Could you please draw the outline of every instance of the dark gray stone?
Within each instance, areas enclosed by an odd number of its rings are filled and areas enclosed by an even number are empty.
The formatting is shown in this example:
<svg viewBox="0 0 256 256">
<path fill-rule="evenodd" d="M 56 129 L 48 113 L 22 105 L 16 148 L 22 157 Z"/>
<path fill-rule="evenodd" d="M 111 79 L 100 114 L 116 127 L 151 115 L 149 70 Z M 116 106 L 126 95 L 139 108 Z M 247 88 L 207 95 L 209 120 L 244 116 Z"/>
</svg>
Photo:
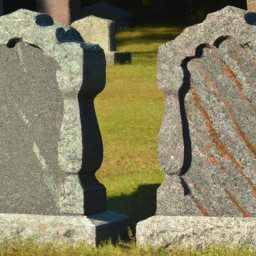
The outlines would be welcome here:
<svg viewBox="0 0 256 256">
<path fill-rule="evenodd" d="M 98 3 L 86 7 L 81 9 L 81 18 L 84 18 L 92 15 L 97 17 L 99 18 L 106 19 L 114 21 L 116 21 L 115 26 L 116 24 L 116 31 L 122 30 L 123 29 L 130 28 L 132 24 L 131 23 L 131 19 L 132 17 L 130 13 L 121 8 L 113 6 L 108 4 L 102 3 Z"/>
<path fill-rule="evenodd" d="M 105 85 L 105 68 L 106 64 L 103 50 L 98 46 L 94 46 L 84 43 L 79 33 L 74 29 L 55 22 L 47 15 L 22 9 L 18 11 L 0 18 L 0 77 L 1 81 L 0 89 L 1 107 L 0 128 L 0 139 L 1 143 L 0 154 L 0 213 L 59 215 L 90 215 L 107 210 L 106 191 L 105 187 L 96 180 L 95 173 L 102 163 L 103 149 L 101 137 L 94 109 L 93 100 L 96 95 L 102 91 Z"/>
<path fill-rule="evenodd" d="M 227 7 L 219 11 L 208 15 L 206 20 L 202 23 L 185 29 L 175 40 L 166 43 L 159 48 L 157 74 L 159 86 L 166 96 L 165 110 L 158 141 L 158 157 L 160 165 L 168 177 L 159 188 L 157 194 L 157 215 L 182 216 L 188 215 L 199 216 L 256 217 L 256 211 L 256 114 L 256 36 L 255 17 L 248 12 L 231 6 Z"/>
</svg>

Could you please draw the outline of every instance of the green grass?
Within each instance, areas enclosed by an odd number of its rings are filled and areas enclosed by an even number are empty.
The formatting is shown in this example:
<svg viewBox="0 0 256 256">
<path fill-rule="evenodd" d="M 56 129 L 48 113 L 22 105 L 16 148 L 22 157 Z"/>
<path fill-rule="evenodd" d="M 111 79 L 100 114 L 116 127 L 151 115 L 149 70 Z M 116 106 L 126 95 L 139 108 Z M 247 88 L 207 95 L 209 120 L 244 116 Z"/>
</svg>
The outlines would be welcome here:
<svg viewBox="0 0 256 256">
<path fill-rule="evenodd" d="M 117 42 L 117 50 L 132 52 L 132 64 L 127 65 L 107 66 L 107 78 L 106 89 L 95 99 L 95 106 L 104 144 L 104 159 L 101 167 L 96 174 L 97 178 L 106 186 L 108 198 L 108 208 L 113 211 L 121 213 L 129 216 L 131 221 L 131 227 L 134 234 L 137 222 L 155 214 L 156 208 L 156 190 L 165 178 L 163 171 L 159 168 L 157 157 L 157 140 L 163 114 L 165 101 L 163 93 L 157 86 L 156 73 L 157 52 L 160 45 L 175 38 L 185 26 L 181 24 L 172 24 L 172 26 L 164 24 L 160 26 L 147 25 L 118 32 L 116 36 Z"/>
<path fill-rule="evenodd" d="M 246 247 L 240 248 L 235 246 L 229 247 L 231 246 L 222 245 L 217 247 L 210 245 L 203 251 L 192 249 L 185 249 L 180 247 L 176 247 L 171 250 L 173 251 L 168 251 L 163 248 L 157 248 L 155 249 L 150 246 L 145 250 L 137 247 L 135 241 L 129 242 L 123 242 L 121 241 L 114 245 L 109 241 L 103 243 L 96 248 L 89 246 L 84 246 L 83 244 L 79 244 L 74 248 L 67 243 L 62 245 L 58 244 L 55 246 L 51 243 L 41 243 L 39 246 L 36 241 L 30 240 L 24 245 L 17 243 L 10 244 L 6 244 L 0 248 L 0 256 L 69 256 L 136 256 L 206 256 L 251 256 L 256 255 L 256 253 L 251 251 Z"/>
<path fill-rule="evenodd" d="M 158 89 L 156 78 L 156 72 L 157 50 L 160 45 L 175 38 L 184 28 L 184 24 L 174 24 L 167 24 L 147 25 L 117 32 L 117 51 L 132 51 L 132 64 L 127 65 L 107 66 L 107 82 L 104 91 L 96 97 L 95 106 L 104 146 L 104 158 L 101 168 L 97 171 L 96 176 L 107 188 L 108 204 L 108 209 L 129 216 L 131 220 L 131 229 L 134 236 L 137 222 L 145 219 L 155 214 L 156 208 L 156 190 L 166 177 L 159 167 L 157 157 L 157 140 L 163 114 L 165 101 L 163 93 Z M 56 250 L 52 245 L 42 244 L 38 246 L 35 241 L 24 246 L 11 244 L 0 247 L 0 256 L 19 255 L 36 255 L 40 256 L 47 255 L 61 255 L 65 256 L 72 255 L 129 255 L 133 256 L 142 255 L 206 255 L 247 256 L 254 255 L 244 248 L 241 252 L 239 248 L 229 249 L 210 247 L 203 252 L 179 248 L 175 249 L 170 253 L 162 248 L 154 249 L 149 247 L 145 252 L 136 246 L 134 238 L 130 241 L 126 242 L 119 241 L 115 246 L 109 242 L 105 242 L 96 250 L 89 246 L 80 245 L 75 248 L 60 245 Z"/>
</svg>

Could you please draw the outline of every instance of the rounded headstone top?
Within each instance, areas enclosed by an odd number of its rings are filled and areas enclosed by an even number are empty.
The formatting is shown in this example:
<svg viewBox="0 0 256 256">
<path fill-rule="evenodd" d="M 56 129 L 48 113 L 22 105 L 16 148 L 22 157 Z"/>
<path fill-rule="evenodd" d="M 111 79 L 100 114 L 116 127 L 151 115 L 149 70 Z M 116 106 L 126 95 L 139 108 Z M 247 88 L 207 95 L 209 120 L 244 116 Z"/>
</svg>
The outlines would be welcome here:
<svg viewBox="0 0 256 256">
<path fill-rule="evenodd" d="M 195 55 L 195 49 L 200 45 L 206 43 L 212 45 L 215 41 L 215 40 L 223 36 L 234 36 L 238 42 L 242 44 L 248 41 L 255 41 L 256 39 L 255 33 L 256 29 L 253 25 L 256 21 L 256 13 L 252 13 L 248 11 L 231 6 L 226 6 L 226 7 L 216 12 L 208 14 L 206 19 L 201 23 L 185 28 L 179 36 L 172 40 L 161 45 L 158 50 L 158 70 L 157 74 L 158 80 L 158 84 L 161 90 L 167 95 L 179 90 L 182 84 L 183 74 L 181 66 L 182 62 L 186 57 L 190 57 Z M 166 73 L 166 76 L 162 75 Z"/>
</svg>

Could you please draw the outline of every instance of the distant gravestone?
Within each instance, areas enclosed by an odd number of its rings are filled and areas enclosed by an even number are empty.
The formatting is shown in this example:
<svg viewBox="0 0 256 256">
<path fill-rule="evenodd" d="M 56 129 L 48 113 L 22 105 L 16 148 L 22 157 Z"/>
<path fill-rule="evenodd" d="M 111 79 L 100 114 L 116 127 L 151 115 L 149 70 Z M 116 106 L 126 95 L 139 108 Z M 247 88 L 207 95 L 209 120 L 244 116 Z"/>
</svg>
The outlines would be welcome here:
<svg viewBox="0 0 256 256">
<path fill-rule="evenodd" d="M 17 236 L 22 239 L 28 236 L 39 236 L 50 240 L 55 237 L 66 239 L 73 243 L 84 239 L 90 244 L 96 244 L 103 239 L 107 239 L 111 236 L 117 237 L 118 232 L 124 233 L 128 218 L 124 216 L 107 211 L 106 188 L 96 180 L 95 173 L 102 163 L 103 149 L 101 137 L 94 109 L 93 100 L 96 95 L 102 91 L 105 85 L 105 58 L 103 50 L 99 46 L 84 43 L 80 35 L 75 29 L 67 27 L 55 21 L 48 15 L 22 9 L 18 11 L 0 18 L 0 59 L 1 63 L 0 70 L 1 83 L 0 88 L 1 109 L 0 124 L 0 139 L 1 143 L 0 160 L 0 241 Z M 43 225 L 48 232 L 42 233 L 38 227 Z M 103 234 L 98 233 L 103 224 L 105 229 Z M 61 231 L 56 228 L 51 231 L 52 226 L 61 226 Z M 77 226 L 70 230 L 71 225 L 76 222 Z M 76 228 L 84 230 L 78 232 Z M 57 215 L 61 218 L 52 218 Z M 4 226 L 8 222 L 8 227 Z"/>
<path fill-rule="evenodd" d="M 103 3 L 98 3 L 82 8 L 81 13 L 81 18 L 90 17 L 88 16 L 93 16 L 104 19 L 115 21 L 115 30 L 118 31 L 124 29 L 130 28 L 132 24 L 131 22 L 131 18 L 132 18 L 131 14 L 123 9 L 118 7 Z"/>
<path fill-rule="evenodd" d="M 116 52 L 116 43 L 115 36 L 116 26 L 116 22 L 112 20 L 100 18 L 95 16 L 89 16 L 82 19 L 75 21 L 70 25 L 78 31 L 79 31 L 85 42 L 93 44 L 97 44 L 104 49 L 106 58 L 107 65 L 113 65 L 118 63 L 120 64 L 131 63 L 131 52 Z"/>
<path fill-rule="evenodd" d="M 256 1 L 254 0 L 247 0 L 247 10 L 252 12 L 256 12 Z"/>
<path fill-rule="evenodd" d="M 101 48 L 103 48 L 105 52 L 112 51 L 116 51 L 115 34 L 115 22 L 111 20 L 105 19 L 100 18 L 95 16 L 89 16 L 79 20 L 78 20 L 71 24 L 72 27 L 79 31 L 85 42 L 93 44 L 99 44 Z"/>
<path fill-rule="evenodd" d="M 138 244 L 154 243 L 163 246 L 170 246 L 179 241 L 183 245 L 204 245 L 212 239 L 216 242 L 230 242 L 229 238 L 235 232 L 227 225 L 238 225 L 234 228 L 239 230 L 240 222 L 247 222 L 251 227 L 255 226 L 255 218 L 246 220 L 244 217 L 256 217 L 256 85 L 256 14 L 229 6 L 219 11 L 208 15 L 204 22 L 186 29 L 174 40 L 164 44 L 159 48 L 157 73 L 158 83 L 166 98 L 165 110 L 158 141 L 158 158 L 160 166 L 166 174 L 166 179 L 158 189 L 157 194 L 157 207 L 156 216 L 138 224 L 137 237 Z M 247 232 L 236 233 L 240 241 L 247 241 L 256 247 L 256 241 L 252 236 L 251 228 L 245 237 L 243 233 Z M 201 223 L 200 216 L 216 217 L 213 222 L 209 221 L 207 230 Z M 189 227 L 190 219 L 184 216 L 194 216 L 197 220 L 190 232 L 186 232 L 186 227 Z M 161 221 L 156 231 L 157 223 L 160 219 L 160 215 L 166 216 L 166 221 L 171 223 L 168 229 Z M 160 234 L 167 237 L 161 240 L 152 241 Z M 179 216 L 179 222 L 173 222 L 171 216 Z M 182 227 L 177 234 L 175 225 Z M 203 238 L 198 241 L 198 234 Z M 222 225 L 224 229 L 218 229 Z M 151 226 L 152 230 L 147 229 Z"/>
</svg>

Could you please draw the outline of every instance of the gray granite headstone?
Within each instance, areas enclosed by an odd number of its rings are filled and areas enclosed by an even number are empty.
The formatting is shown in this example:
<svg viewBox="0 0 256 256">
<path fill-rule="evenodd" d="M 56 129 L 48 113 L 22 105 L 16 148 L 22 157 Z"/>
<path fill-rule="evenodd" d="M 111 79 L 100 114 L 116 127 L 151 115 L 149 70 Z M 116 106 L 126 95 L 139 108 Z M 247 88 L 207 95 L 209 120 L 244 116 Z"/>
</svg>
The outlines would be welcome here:
<svg viewBox="0 0 256 256">
<path fill-rule="evenodd" d="M 107 210 L 106 189 L 95 177 L 95 173 L 100 167 L 103 156 L 103 148 L 101 136 L 94 108 L 94 97 L 102 91 L 105 85 L 105 76 L 106 61 L 103 49 L 97 45 L 85 43 L 79 33 L 74 29 L 53 20 L 49 15 L 21 9 L 15 12 L 0 18 L 0 130 L 0 243 L 14 243 L 18 241 L 22 244 L 34 238 L 35 242 L 46 241 L 55 245 L 68 242 L 73 246 L 80 242 L 95 246 L 103 240 L 111 239 L 115 241 L 120 236 L 122 240 L 128 237 L 129 217 Z"/>
<path fill-rule="evenodd" d="M 98 3 L 82 8 L 81 13 L 81 18 L 89 17 L 90 16 L 94 16 L 99 18 L 104 19 L 115 21 L 115 30 L 118 31 L 123 29 L 130 28 L 132 24 L 131 25 L 131 20 L 132 16 L 130 13 L 125 10 L 121 8 L 104 3 Z"/>
<path fill-rule="evenodd" d="M 79 31 L 85 42 L 93 44 L 99 44 L 101 48 L 103 48 L 105 52 L 112 51 L 116 51 L 115 34 L 115 21 L 101 18 L 91 15 L 79 20 L 78 20 L 71 24 L 72 27 Z"/>
<path fill-rule="evenodd" d="M 0 213 L 59 215 L 71 214 L 88 215 L 93 214 L 107 210 L 106 195 L 106 188 L 96 180 L 95 173 L 100 166 L 102 161 L 103 150 L 101 137 L 94 109 L 93 99 L 105 87 L 105 58 L 103 50 L 98 46 L 84 43 L 80 35 L 75 29 L 66 27 L 60 23 L 54 22 L 50 16 L 26 10 L 20 10 L 0 19 L 0 100 L 0 107 L 1 111 L 0 122 Z"/>
<path fill-rule="evenodd" d="M 116 52 L 116 42 L 115 38 L 116 26 L 116 21 L 99 17 L 92 15 L 83 18 L 72 23 L 71 26 L 72 27 L 79 31 L 85 42 L 92 44 L 98 44 L 105 52 L 106 60 L 106 64 L 109 65 L 131 63 L 131 52 Z"/>
<path fill-rule="evenodd" d="M 166 96 L 166 104 L 158 142 L 158 157 L 160 165 L 167 177 L 157 192 L 157 215 L 180 216 L 197 216 L 256 217 L 256 86 L 256 14 L 233 7 L 229 6 L 219 11 L 208 15 L 206 20 L 202 23 L 185 29 L 175 40 L 163 44 L 159 49 L 157 74 L 159 86 Z"/>
</svg>

